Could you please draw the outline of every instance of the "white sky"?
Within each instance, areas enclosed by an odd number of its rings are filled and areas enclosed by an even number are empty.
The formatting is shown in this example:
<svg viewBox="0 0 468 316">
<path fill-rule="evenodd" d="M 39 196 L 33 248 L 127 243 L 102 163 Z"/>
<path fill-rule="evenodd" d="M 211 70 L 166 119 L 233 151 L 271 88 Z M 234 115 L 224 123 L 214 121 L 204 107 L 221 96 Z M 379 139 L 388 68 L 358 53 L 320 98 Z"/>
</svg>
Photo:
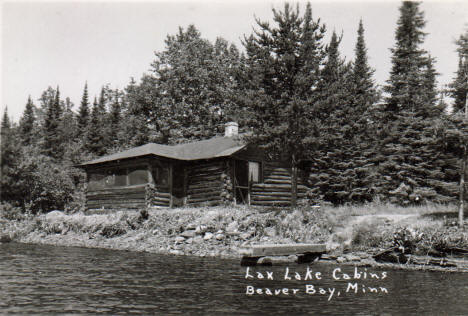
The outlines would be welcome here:
<svg viewBox="0 0 468 316">
<path fill-rule="evenodd" d="M 1 11 L 1 54 L 1 111 L 7 105 L 9 114 L 17 121 L 22 114 L 29 94 L 37 106 L 42 92 L 49 86 L 55 87 L 59 84 L 62 98 L 69 96 L 77 109 L 80 101 L 84 85 L 87 80 L 91 98 L 98 94 L 103 85 L 110 84 L 111 88 L 124 88 L 133 76 L 138 82 L 143 73 L 148 71 L 154 58 L 154 51 L 163 51 L 166 34 L 175 34 L 180 26 L 184 27 L 193 23 L 201 31 L 202 37 L 213 41 L 218 35 L 235 44 L 241 49 L 240 38 L 250 34 L 255 23 L 254 15 L 263 20 L 271 20 L 273 7 L 281 9 L 283 1 L 216 1 L 212 0 L 124 2 L 102 1 L 16 2 L 0 0 L 2 4 Z M 349 60 L 353 58 L 359 18 L 363 19 L 370 63 L 376 70 L 375 78 L 378 84 L 385 84 L 391 67 L 389 50 L 394 44 L 394 34 L 399 13 L 400 1 L 311 1 L 314 19 L 319 17 L 327 26 L 330 34 L 333 29 L 344 34 L 340 52 Z M 427 38 L 424 47 L 437 59 L 436 68 L 441 75 L 438 79 L 440 84 L 446 84 L 451 81 L 458 64 L 454 41 L 468 26 L 468 0 L 454 1 L 427 1 L 422 3 L 421 8 L 425 13 Z M 300 1 L 302 9 L 306 2 Z"/>
</svg>

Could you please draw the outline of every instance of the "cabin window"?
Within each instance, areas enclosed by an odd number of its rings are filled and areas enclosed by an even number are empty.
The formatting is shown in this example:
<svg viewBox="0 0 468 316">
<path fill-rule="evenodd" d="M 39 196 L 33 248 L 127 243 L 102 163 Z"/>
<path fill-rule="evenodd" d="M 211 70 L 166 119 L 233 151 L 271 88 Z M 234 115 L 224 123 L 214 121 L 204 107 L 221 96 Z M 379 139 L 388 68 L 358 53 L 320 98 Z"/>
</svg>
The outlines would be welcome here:
<svg viewBox="0 0 468 316">
<path fill-rule="evenodd" d="M 113 180 L 113 183 L 109 186 L 117 187 L 122 186 L 126 186 L 127 184 L 127 174 L 126 169 L 116 169 L 118 170 L 113 170 L 112 176 Z"/>
<path fill-rule="evenodd" d="M 259 183 L 260 181 L 260 164 L 257 162 L 249 162 L 248 165 L 249 181 L 255 183 Z"/>
<path fill-rule="evenodd" d="M 89 189 L 94 190 L 104 189 L 108 186 L 106 185 L 107 181 L 107 173 L 102 173 L 104 172 L 98 173 L 100 172 L 94 172 L 96 173 L 91 173 L 89 176 L 89 180 L 88 187 Z"/>
<path fill-rule="evenodd" d="M 137 168 L 129 169 L 128 178 L 129 176 L 129 184 L 132 185 L 144 184 L 148 183 L 148 170 L 144 167 L 141 167 Z"/>
<path fill-rule="evenodd" d="M 168 181 L 169 173 L 168 168 L 159 166 L 153 166 L 153 177 L 155 184 L 162 186 L 168 186 Z"/>
</svg>

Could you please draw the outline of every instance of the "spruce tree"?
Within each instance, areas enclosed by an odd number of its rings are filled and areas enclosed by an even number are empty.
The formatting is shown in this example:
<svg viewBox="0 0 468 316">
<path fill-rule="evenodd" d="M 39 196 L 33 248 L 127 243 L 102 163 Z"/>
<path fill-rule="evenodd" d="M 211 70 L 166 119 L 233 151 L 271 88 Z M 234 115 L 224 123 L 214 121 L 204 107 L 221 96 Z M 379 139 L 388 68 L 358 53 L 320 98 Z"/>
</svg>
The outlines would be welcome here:
<svg viewBox="0 0 468 316">
<path fill-rule="evenodd" d="M 253 135 L 249 140 L 263 147 L 273 157 L 287 160 L 291 164 L 292 172 L 291 205 L 296 206 L 297 190 L 297 169 L 300 162 L 309 158 L 310 153 L 316 144 L 316 140 L 318 129 L 314 123 L 314 114 L 320 113 L 315 108 L 316 96 L 313 91 L 317 89 L 319 82 L 319 69 L 324 57 L 323 45 L 322 41 L 326 28 L 317 21 L 313 21 L 310 3 L 307 4 L 304 15 L 300 17 L 299 8 L 294 9 L 286 2 L 283 11 L 273 10 L 273 18 L 274 24 L 257 20 L 258 30 L 251 36 L 243 40 L 246 48 L 246 63 L 247 71 L 245 75 L 246 89 L 242 94 L 242 101 L 250 109 L 251 115 L 250 125 L 253 130 Z M 277 153 L 282 153 L 281 158 Z"/>
<path fill-rule="evenodd" d="M 95 97 L 93 104 L 91 115 L 87 132 L 86 137 L 85 147 L 89 152 L 95 156 L 99 156 L 105 153 L 105 149 L 104 136 L 102 132 L 102 125 L 100 113 L 100 105 Z"/>
<path fill-rule="evenodd" d="M 19 200 L 20 196 L 18 191 L 16 188 L 16 184 L 18 180 L 17 167 L 17 162 L 20 155 L 20 148 L 15 133 L 15 129 L 9 118 L 7 109 L 6 107 L 1 122 L 0 139 L 1 143 L 0 144 L 0 183 L 1 187 L 0 194 L 0 200 L 5 201 L 14 202 Z"/>
<path fill-rule="evenodd" d="M 388 84 L 384 89 L 388 94 L 386 109 L 390 115 L 396 114 L 402 110 L 407 110 L 419 116 L 428 117 L 433 117 L 438 114 L 433 110 L 435 103 L 435 98 L 433 97 L 435 89 L 435 83 L 430 81 L 435 79 L 433 68 L 433 59 L 428 56 L 426 51 L 421 48 L 426 34 L 422 31 L 425 25 L 424 15 L 419 7 L 421 3 L 412 1 L 404 1 L 400 7 L 400 16 L 398 20 L 395 36 L 396 41 L 395 46 L 391 49 L 392 55 L 392 67 Z"/>
<path fill-rule="evenodd" d="M 81 138 L 85 137 L 87 130 L 88 126 L 89 114 L 88 88 L 86 82 L 85 85 L 79 109 L 78 118 L 77 120 L 78 124 L 78 137 Z"/>
<path fill-rule="evenodd" d="M 31 99 L 31 96 L 29 96 L 28 99 L 25 109 L 21 118 L 19 127 L 20 129 L 20 135 L 22 142 L 23 145 L 31 145 L 34 139 L 33 130 L 35 122 L 34 105 Z"/>
<path fill-rule="evenodd" d="M 60 101 L 60 94 L 59 87 L 57 87 L 53 100 L 49 100 L 48 104 L 49 104 L 46 115 L 44 124 L 43 141 L 43 153 L 46 155 L 56 159 L 60 159 L 63 155 L 62 136 L 59 127 L 62 114 L 62 107 Z"/>
</svg>

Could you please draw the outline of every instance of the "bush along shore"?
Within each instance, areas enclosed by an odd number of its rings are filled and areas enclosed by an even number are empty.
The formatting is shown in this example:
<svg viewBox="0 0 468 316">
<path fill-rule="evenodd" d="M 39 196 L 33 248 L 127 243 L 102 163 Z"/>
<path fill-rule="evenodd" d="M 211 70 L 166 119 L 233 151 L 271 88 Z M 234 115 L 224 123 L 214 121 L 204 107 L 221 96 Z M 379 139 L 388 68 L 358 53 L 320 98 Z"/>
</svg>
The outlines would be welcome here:
<svg viewBox="0 0 468 316">
<path fill-rule="evenodd" d="M 82 213 L 68 214 L 58 211 L 40 215 L 24 215 L 14 208 L 3 206 L 0 213 L 0 242 L 16 241 L 16 242 L 140 251 L 162 254 L 204 256 L 227 258 L 240 258 L 239 250 L 244 247 L 261 244 L 321 243 L 327 244 L 327 253 L 321 257 L 320 261 L 366 266 L 379 266 L 412 269 L 425 269 L 468 272 L 468 230 L 455 227 L 455 206 L 434 205 L 409 208 L 401 208 L 390 205 L 369 205 L 358 207 L 326 207 L 318 208 L 302 207 L 292 210 L 279 208 L 261 209 L 228 206 L 218 207 L 144 210 L 140 211 L 109 211 L 86 215 Z M 298 262 L 296 255 L 282 258 L 264 258 L 258 263 L 269 264 Z"/>
</svg>

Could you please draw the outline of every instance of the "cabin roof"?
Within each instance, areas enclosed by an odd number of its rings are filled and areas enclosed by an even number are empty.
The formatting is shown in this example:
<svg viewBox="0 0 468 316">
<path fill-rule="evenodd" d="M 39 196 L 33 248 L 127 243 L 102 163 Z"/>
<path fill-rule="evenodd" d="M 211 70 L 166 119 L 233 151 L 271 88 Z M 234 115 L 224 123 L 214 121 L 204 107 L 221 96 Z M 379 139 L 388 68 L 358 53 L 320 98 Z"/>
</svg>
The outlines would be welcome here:
<svg viewBox="0 0 468 316">
<path fill-rule="evenodd" d="M 151 155 L 173 159 L 187 161 L 205 159 L 210 159 L 230 156 L 245 147 L 245 145 L 239 137 L 215 137 L 215 138 L 183 144 L 171 145 L 165 145 L 150 143 L 113 154 L 104 156 L 97 159 L 86 162 L 79 166 L 85 166 L 103 163 L 122 159 L 133 158 L 142 156 Z"/>
</svg>

